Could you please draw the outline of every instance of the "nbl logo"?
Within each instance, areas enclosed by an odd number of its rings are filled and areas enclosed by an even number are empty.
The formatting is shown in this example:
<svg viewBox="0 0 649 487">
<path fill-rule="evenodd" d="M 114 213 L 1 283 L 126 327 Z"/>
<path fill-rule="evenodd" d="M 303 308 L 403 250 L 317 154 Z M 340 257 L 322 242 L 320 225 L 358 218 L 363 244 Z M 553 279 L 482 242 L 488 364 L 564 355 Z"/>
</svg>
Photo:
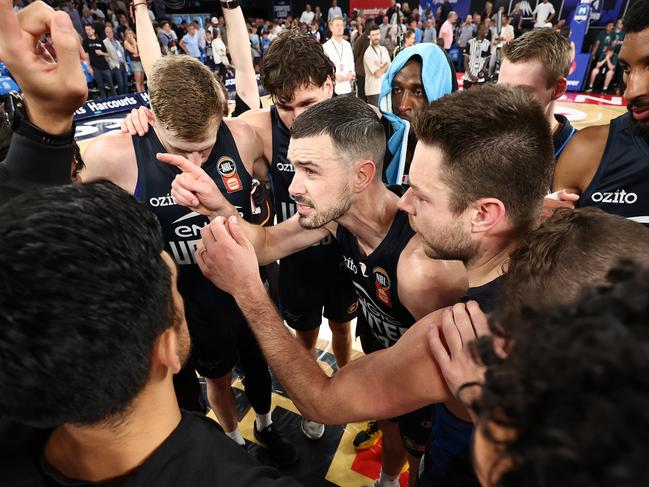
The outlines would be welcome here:
<svg viewBox="0 0 649 487">
<path fill-rule="evenodd" d="M 233 176 L 236 171 L 236 167 L 233 160 L 227 158 L 223 158 L 218 162 L 217 169 L 219 173 L 222 177 L 229 177 Z"/>
<path fill-rule="evenodd" d="M 391 306 L 390 293 L 391 282 L 388 273 L 383 268 L 379 267 L 375 267 L 372 272 L 375 279 L 376 295 L 379 300 L 388 306 Z"/>
</svg>

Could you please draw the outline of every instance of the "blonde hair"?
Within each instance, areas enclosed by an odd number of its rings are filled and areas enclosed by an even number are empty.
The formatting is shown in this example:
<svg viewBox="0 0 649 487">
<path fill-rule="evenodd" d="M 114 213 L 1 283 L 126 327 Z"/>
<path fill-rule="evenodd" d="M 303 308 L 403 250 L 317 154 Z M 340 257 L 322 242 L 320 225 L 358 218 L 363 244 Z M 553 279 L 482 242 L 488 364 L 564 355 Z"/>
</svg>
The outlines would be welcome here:
<svg viewBox="0 0 649 487">
<path fill-rule="evenodd" d="M 148 83 L 151 107 L 157 121 L 167 130 L 176 136 L 186 140 L 194 140 L 202 137 L 212 121 L 220 122 L 223 116 L 225 99 L 217 80 L 211 71 L 198 60 L 186 55 L 166 56 L 157 60 L 153 67 Z"/>
</svg>

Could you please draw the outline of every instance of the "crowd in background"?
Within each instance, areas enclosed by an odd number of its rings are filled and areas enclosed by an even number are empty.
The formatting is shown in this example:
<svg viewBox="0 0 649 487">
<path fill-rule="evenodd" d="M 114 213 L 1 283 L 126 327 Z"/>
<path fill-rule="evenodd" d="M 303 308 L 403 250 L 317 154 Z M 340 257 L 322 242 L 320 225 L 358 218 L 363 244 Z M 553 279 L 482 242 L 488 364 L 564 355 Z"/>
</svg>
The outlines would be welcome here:
<svg viewBox="0 0 649 487">
<path fill-rule="evenodd" d="M 567 37 L 569 32 L 564 19 L 558 19 L 553 4 L 546 0 L 537 5 L 531 18 L 523 18 L 520 2 L 514 3 L 509 12 L 487 0 L 483 8 L 460 18 L 448 0 L 441 3 L 435 11 L 418 7 L 411 8 L 408 2 L 398 3 L 394 0 L 383 15 L 367 16 L 355 9 L 349 16 L 333 1 L 327 11 L 307 3 L 303 12 L 278 20 L 247 18 L 251 51 L 256 69 L 274 37 L 283 30 L 291 28 L 307 33 L 323 45 L 336 65 L 346 71 L 336 81 L 343 86 L 337 92 L 344 94 L 354 91 L 362 98 L 378 94 L 378 87 L 388 64 L 400 50 L 421 43 L 436 43 L 445 50 L 466 87 L 497 79 L 503 45 L 533 28 L 553 27 Z M 87 55 L 84 67 L 87 73 L 91 95 L 106 96 L 145 91 L 145 77 L 140 60 L 133 21 L 128 12 L 127 2 L 120 0 L 101 1 L 65 0 L 51 3 L 69 14 L 75 28 L 81 37 Z M 229 61 L 227 36 L 223 16 L 204 17 L 184 15 L 179 23 L 172 22 L 162 1 L 149 3 L 148 10 L 164 54 L 187 54 L 197 58 L 207 65 L 223 80 L 233 76 L 234 68 Z M 624 37 L 622 21 L 606 25 L 591 48 L 592 64 L 587 81 L 587 91 L 620 92 L 622 88 L 622 71 L 616 60 Z M 332 20 L 342 20 L 342 31 L 335 51 L 332 44 Z M 30 2 L 14 0 L 15 10 L 19 10 Z M 46 47 L 56 56 L 50 39 L 44 39 Z M 355 63 L 354 69 L 343 63 L 342 54 L 349 56 L 345 61 Z M 374 42 L 370 42 L 370 31 L 378 28 Z M 379 60 L 379 66 L 371 66 L 376 55 Z M 369 50 L 368 65 L 364 55 Z M 383 65 L 383 72 L 373 73 Z"/>
</svg>

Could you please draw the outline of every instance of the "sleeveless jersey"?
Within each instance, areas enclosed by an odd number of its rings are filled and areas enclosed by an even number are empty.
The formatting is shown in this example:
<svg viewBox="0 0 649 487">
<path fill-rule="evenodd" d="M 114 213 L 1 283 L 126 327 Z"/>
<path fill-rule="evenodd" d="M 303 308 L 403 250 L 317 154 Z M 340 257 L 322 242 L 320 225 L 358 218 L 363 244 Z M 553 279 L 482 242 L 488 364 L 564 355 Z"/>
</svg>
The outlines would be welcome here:
<svg viewBox="0 0 649 487">
<path fill-rule="evenodd" d="M 181 172 L 178 168 L 155 160 L 156 153 L 166 151 L 154 131 L 150 130 L 144 137 L 133 136 L 133 140 L 138 168 L 138 178 L 135 196 L 156 214 L 161 224 L 166 251 L 171 255 L 178 266 L 178 288 L 185 301 L 185 306 L 191 311 L 212 319 L 216 316 L 220 319 L 237 318 L 241 320 L 241 315 L 232 297 L 215 286 L 202 274 L 195 260 L 196 247 L 201 238 L 200 230 L 209 223 L 208 218 L 177 204 L 170 194 L 171 184 L 177 174 Z M 215 182 L 228 201 L 237 208 L 244 219 L 250 220 L 251 216 L 250 191 L 252 179 L 241 160 L 234 140 L 225 122 L 222 122 L 217 133 L 217 141 L 208 158 L 202 167 Z M 208 316 L 216 310 L 218 315 Z"/>
<path fill-rule="evenodd" d="M 576 130 L 571 124 L 566 116 L 559 114 L 554 115 L 555 120 L 561 124 L 560 128 L 553 136 L 553 142 L 555 159 L 558 159 L 572 137 L 575 134 Z"/>
<path fill-rule="evenodd" d="M 398 210 L 387 234 L 383 240 L 373 252 L 366 256 L 361 253 L 356 237 L 340 224 L 336 233 L 336 237 L 342 251 L 345 265 L 351 276 L 358 297 L 360 314 L 358 317 L 360 329 L 363 320 L 370 329 L 374 338 L 386 348 L 394 344 L 416 320 L 400 302 L 398 294 L 397 267 L 402 251 L 415 234 L 409 224 L 407 213 Z"/>
<path fill-rule="evenodd" d="M 582 207 L 591 206 L 600 208 L 606 212 L 622 216 L 646 225 L 649 224 L 649 141 L 633 132 L 631 115 L 628 113 L 611 120 L 606 146 L 598 168 L 590 184 L 579 200 Z"/>
<path fill-rule="evenodd" d="M 449 487 L 454 486 L 479 487 L 479 483 L 475 475 L 472 465 L 470 444 L 473 433 L 474 425 L 458 418 L 454 415 L 442 404 L 435 404 L 434 408 L 435 412 L 432 433 L 428 441 L 427 450 L 422 463 L 419 479 L 422 486 Z M 504 280 L 504 276 L 500 276 L 490 282 L 478 287 L 469 288 L 466 294 L 460 300 L 465 303 L 471 300 L 476 301 L 485 313 L 493 312 L 499 301 Z"/>
</svg>

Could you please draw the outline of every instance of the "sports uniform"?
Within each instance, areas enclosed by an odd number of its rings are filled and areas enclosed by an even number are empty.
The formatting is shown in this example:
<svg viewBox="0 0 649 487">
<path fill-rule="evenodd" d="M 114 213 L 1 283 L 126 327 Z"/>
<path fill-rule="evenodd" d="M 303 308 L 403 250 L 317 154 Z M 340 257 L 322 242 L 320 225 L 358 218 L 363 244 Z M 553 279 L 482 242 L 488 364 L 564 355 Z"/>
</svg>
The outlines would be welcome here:
<svg viewBox="0 0 649 487">
<path fill-rule="evenodd" d="M 611 120 L 606 146 L 598 168 L 591 182 L 581 196 L 578 204 L 582 207 L 591 206 L 600 208 L 606 212 L 622 216 L 649 226 L 649 141 L 634 132 L 631 115 L 628 113 Z"/>
<path fill-rule="evenodd" d="M 201 272 L 195 260 L 196 247 L 201 238 L 200 230 L 209 223 L 208 218 L 175 203 L 170 194 L 171 183 L 180 170 L 176 167 L 158 162 L 154 156 L 159 152 L 166 152 L 153 129 L 144 136 L 132 136 L 138 165 L 138 177 L 135 196 L 153 211 L 160 220 L 166 248 L 178 266 L 178 289 L 184 300 L 186 317 L 193 344 L 189 365 L 207 378 L 220 378 L 227 374 L 239 359 L 246 374 L 246 394 L 256 412 L 269 412 L 271 384 L 267 365 L 262 354 L 233 298 L 213 285 Z M 207 160 L 202 167 L 215 182 L 228 201 L 237 208 L 244 219 L 251 219 L 250 191 L 252 180 L 241 160 L 234 140 L 225 122 L 222 122 L 217 133 L 217 140 Z"/>
</svg>

